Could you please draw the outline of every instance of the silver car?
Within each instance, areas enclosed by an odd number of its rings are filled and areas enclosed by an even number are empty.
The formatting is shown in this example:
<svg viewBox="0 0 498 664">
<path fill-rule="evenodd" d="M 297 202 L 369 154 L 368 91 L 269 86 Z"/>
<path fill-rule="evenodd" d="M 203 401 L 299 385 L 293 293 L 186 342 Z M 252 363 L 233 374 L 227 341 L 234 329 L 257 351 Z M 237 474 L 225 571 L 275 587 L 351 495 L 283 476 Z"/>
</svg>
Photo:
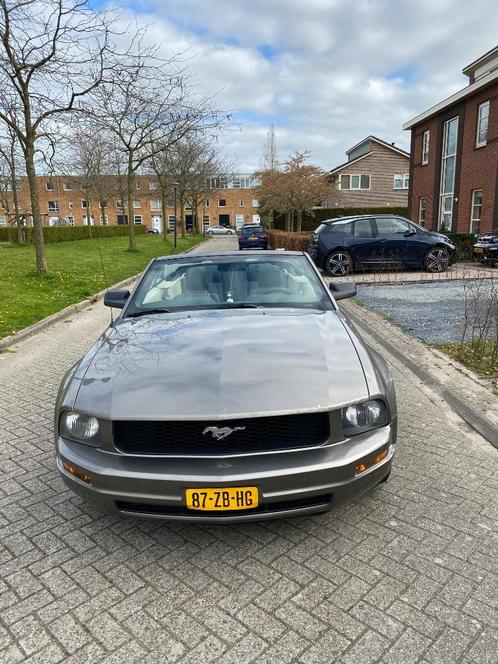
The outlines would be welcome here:
<svg viewBox="0 0 498 664">
<path fill-rule="evenodd" d="M 235 235 L 235 231 L 231 228 L 220 225 L 218 226 L 210 226 L 206 228 L 206 234 L 211 236 L 216 235 Z"/>
<path fill-rule="evenodd" d="M 224 522 L 308 514 L 326 510 L 387 480 L 396 443 L 397 419 L 395 391 L 387 365 L 362 340 L 339 309 L 335 301 L 355 295 L 356 287 L 350 282 L 334 282 L 329 289 L 306 253 L 275 251 L 250 253 L 190 254 L 153 259 L 132 291 L 108 291 L 104 304 L 123 310 L 90 350 L 66 375 L 59 390 L 55 412 L 55 438 L 57 465 L 68 487 L 114 513 L 155 518 Z"/>
</svg>

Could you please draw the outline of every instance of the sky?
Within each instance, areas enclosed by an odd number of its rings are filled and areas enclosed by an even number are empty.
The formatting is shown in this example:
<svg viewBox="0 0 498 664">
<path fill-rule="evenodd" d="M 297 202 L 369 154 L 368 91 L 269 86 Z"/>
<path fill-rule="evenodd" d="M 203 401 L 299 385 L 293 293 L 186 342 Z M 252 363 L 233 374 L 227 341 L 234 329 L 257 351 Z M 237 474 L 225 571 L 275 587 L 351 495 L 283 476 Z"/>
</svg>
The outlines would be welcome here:
<svg viewBox="0 0 498 664">
<path fill-rule="evenodd" d="M 403 123 L 466 85 L 468 80 L 461 72 L 462 68 L 498 43 L 498 2 L 492 0 L 265 0 L 124 0 L 125 19 L 134 16 L 139 24 L 149 24 L 147 39 L 165 56 L 180 52 L 187 56 L 194 86 L 199 93 L 216 96 L 216 106 L 232 113 L 233 127 L 220 138 L 220 147 L 238 172 L 253 172 L 260 163 L 264 138 L 269 125 L 275 125 L 280 160 L 297 151 L 310 151 L 312 161 L 327 170 L 345 161 L 345 150 L 371 134 L 409 151 L 410 134 L 402 129 Z"/>
</svg>

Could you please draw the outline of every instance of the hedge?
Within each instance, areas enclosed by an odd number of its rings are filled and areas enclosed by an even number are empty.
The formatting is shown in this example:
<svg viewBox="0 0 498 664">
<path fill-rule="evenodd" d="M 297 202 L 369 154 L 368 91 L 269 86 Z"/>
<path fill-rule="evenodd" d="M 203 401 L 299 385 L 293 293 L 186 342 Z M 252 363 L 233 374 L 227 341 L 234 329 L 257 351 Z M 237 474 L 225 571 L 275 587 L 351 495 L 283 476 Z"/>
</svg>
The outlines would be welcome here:
<svg viewBox="0 0 498 664">
<path fill-rule="evenodd" d="M 311 238 L 311 232 L 288 232 L 274 229 L 270 229 L 268 232 L 269 245 L 272 249 L 283 248 L 287 250 L 302 251 L 307 251 Z"/>
<path fill-rule="evenodd" d="M 114 225 L 110 226 L 65 226 L 43 227 L 44 242 L 49 243 L 62 242 L 80 240 L 95 237 L 105 237 L 126 236 L 129 234 L 128 225 Z M 10 241 L 17 242 L 17 227 L 11 227 L 9 228 L 0 228 L 0 241 Z M 135 225 L 135 231 L 138 235 L 146 233 L 146 225 Z M 27 236 L 27 242 L 32 242 L 33 228 L 29 227 L 23 230 Z"/>
<path fill-rule="evenodd" d="M 314 210 L 314 216 L 310 215 L 304 215 L 302 223 L 302 231 L 314 231 L 320 224 L 324 220 L 345 216 L 385 214 L 390 214 L 408 217 L 408 211 L 406 207 L 364 207 L 360 208 L 356 207 L 339 207 L 327 209 L 318 209 Z M 273 223 L 273 228 L 280 230 L 285 230 L 285 215 L 277 215 Z"/>
</svg>

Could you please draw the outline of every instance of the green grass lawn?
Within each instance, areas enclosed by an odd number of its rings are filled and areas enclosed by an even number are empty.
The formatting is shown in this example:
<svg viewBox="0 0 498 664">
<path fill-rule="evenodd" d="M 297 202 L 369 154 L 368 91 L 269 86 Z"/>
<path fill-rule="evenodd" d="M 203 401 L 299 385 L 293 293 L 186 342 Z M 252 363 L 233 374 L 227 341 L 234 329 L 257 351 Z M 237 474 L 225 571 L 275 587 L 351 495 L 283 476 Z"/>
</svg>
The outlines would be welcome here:
<svg viewBox="0 0 498 664">
<path fill-rule="evenodd" d="M 137 252 L 127 252 L 128 237 L 115 237 L 46 244 L 46 253 L 50 273 L 43 277 L 34 271 L 34 248 L 30 246 L 17 246 L 0 242 L 0 339 L 104 289 L 105 285 L 99 253 L 99 241 L 109 285 L 139 273 L 154 256 L 174 253 L 172 238 L 165 242 L 160 235 L 137 235 Z M 184 239 L 179 237 L 177 251 L 181 252 L 202 241 L 203 236 L 189 236 Z"/>
</svg>

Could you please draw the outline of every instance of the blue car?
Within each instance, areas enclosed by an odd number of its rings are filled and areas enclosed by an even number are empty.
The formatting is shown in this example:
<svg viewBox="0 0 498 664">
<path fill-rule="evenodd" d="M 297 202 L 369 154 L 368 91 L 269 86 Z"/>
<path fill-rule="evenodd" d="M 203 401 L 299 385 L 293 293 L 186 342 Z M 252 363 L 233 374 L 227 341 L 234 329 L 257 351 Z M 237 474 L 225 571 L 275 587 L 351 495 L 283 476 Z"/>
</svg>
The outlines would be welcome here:
<svg viewBox="0 0 498 664">
<path fill-rule="evenodd" d="M 391 215 L 383 215 L 369 216 L 365 215 L 326 220 L 314 231 L 309 251 L 317 266 L 333 277 L 350 274 L 353 270 L 378 266 L 405 266 L 425 269 L 430 272 L 444 272 L 454 260 L 456 248 L 445 235 L 425 229 L 402 217 Z"/>
<path fill-rule="evenodd" d="M 239 235 L 239 250 L 248 249 L 268 249 L 268 238 L 265 230 L 262 225 L 258 225 L 248 225 L 241 228 Z"/>
</svg>

